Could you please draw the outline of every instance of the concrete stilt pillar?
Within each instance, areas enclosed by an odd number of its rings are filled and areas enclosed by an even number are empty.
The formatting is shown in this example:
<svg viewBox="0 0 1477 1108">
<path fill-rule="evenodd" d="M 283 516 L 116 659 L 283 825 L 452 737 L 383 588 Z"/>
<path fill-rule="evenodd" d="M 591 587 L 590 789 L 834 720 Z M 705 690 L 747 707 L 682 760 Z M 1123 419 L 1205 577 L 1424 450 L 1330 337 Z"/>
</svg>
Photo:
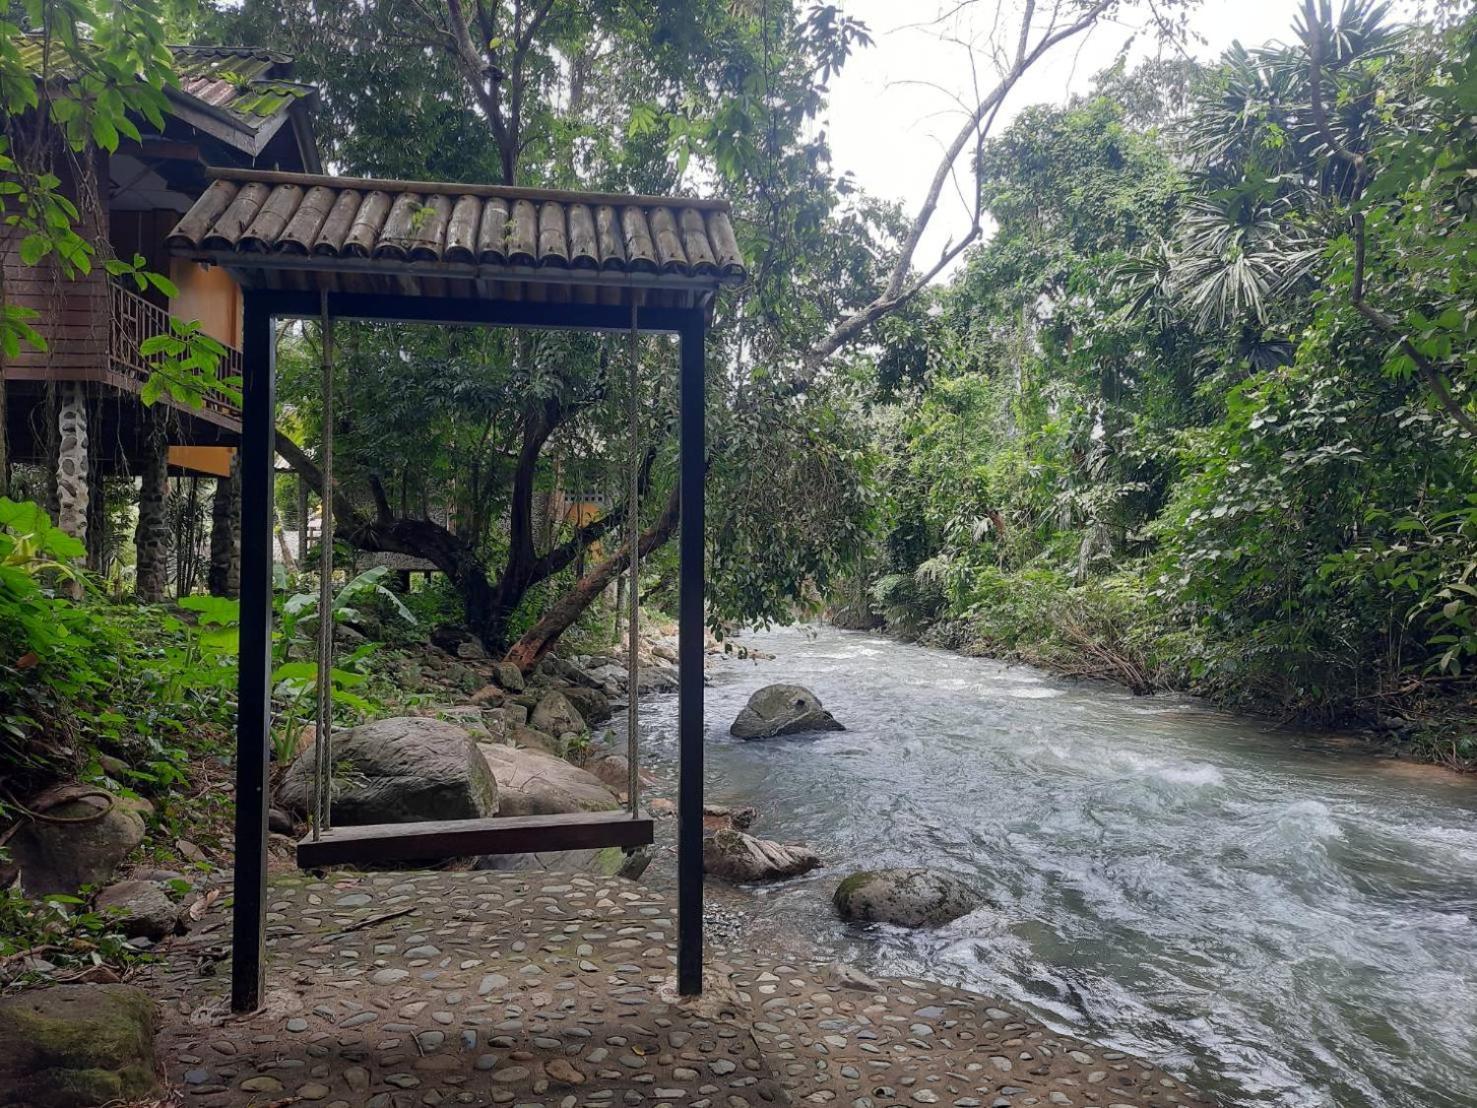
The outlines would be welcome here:
<svg viewBox="0 0 1477 1108">
<path fill-rule="evenodd" d="M 150 410 L 143 415 L 146 422 L 140 468 L 141 481 L 138 520 L 135 536 L 136 558 L 136 595 L 145 602 L 158 603 L 165 599 L 168 587 L 170 529 L 166 509 L 168 486 L 168 441 L 161 413 Z"/>
<path fill-rule="evenodd" d="M 88 531 L 89 483 L 89 434 L 86 391 L 82 383 L 68 382 L 58 385 L 58 446 L 55 472 L 57 523 L 62 530 L 85 543 Z"/>
<path fill-rule="evenodd" d="M 239 596 L 241 571 L 241 520 L 239 458 L 239 453 L 232 455 L 230 478 L 217 478 L 212 510 L 212 518 L 208 588 L 212 595 L 233 598 Z"/>
</svg>

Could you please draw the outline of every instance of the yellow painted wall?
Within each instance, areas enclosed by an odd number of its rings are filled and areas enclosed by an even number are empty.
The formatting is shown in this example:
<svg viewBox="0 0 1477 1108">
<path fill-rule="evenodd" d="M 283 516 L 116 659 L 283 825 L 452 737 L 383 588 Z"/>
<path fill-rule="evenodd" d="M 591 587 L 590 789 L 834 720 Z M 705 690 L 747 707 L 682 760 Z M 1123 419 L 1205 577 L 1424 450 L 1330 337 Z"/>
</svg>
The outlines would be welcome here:
<svg viewBox="0 0 1477 1108">
<path fill-rule="evenodd" d="M 169 466 L 208 476 L 229 477 L 232 457 L 235 451 L 234 447 L 188 446 L 170 445 L 168 453 Z"/>
<path fill-rule="evenodd" d="M 241 343 L 241 291 L 223 268 L 209 267 L 186 259 L 176 258 L 171 260 L 170 277 L 179 290 L 179 296 L 171 301 L 170 313 L 182 321 L 198 320 L 206 334 L 230 346 L 239 348 Z"/>
</svg>

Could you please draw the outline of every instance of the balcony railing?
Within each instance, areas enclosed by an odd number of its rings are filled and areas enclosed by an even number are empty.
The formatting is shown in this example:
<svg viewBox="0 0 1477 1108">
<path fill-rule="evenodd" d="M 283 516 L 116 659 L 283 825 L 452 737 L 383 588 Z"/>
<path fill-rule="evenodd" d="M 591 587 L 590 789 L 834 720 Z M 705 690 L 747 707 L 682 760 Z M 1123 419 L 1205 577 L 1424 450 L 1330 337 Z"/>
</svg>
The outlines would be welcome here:
<svg viewBox="0 0 1477 1108">
<path fill-rule="evenodd" d="M 141 388 L 161 360 L 158 356 L 146 356 L 140 352 L 145 339 L 170 332 L 170 313 L 114 281 L 110 281 L 111 313 L 109 332 L 109 357 L 114 370 L 132 381 L 136 388 Z M 240 420 L 240 409 L 223 394 L 212 390 L 205 398 L 204 406 L 210 412 L 236 422 Z M 217 366 L 217 378 L 222 381 L 241 377 L 243 369 L 241 351 L 225 345 L 225 355 Z"/>
</svg>

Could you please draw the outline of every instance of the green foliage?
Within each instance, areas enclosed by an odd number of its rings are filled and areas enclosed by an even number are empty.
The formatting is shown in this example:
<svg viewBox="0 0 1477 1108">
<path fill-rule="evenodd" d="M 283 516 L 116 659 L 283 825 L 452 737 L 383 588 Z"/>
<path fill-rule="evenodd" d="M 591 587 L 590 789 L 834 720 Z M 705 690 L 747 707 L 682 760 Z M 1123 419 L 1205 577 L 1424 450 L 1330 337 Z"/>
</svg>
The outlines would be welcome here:
<svg viewBox="0 0 1477 1108">
<path fill-rule="evenodd" d="M 719 301 L 709 338 L 710 560 L 714 619 L 763 620 L 786 615 L 865 547 L 875 498 L 857 381 L 837 379 L 799 398 L 785 385 L 799 353 L 841 313 L 873 299 L 900 224 L 896 209 L 857 196 L 851 183 L 833 173 L 818 120 L 826 83 L 869 38 L 866 28 L 830 4 L 724 5 L 681 0 L 654 6 L 556 4 L 535 20 L 517 5 L 488 4 L 471 33 L 478 49 L 488 40 L 503 78 L 493 97 L 449 46 L 450 23 L 462 10 L 436 5 L 250 0 L 218 14 L 218 39 L 274 45 L 297 55 L 300 76 L 324 87 L 322 124 L 343 171 L 417 179 L 515 180 L 520 184 L 645 192 L 717 191 L 734 199 L 736 232 L 757 280 L 741 295 Z M 566 334 L 513 335 L 456 329 L 346 326 L 338 331 L 340 378 L 336 456 L 345 496 L 393 537 L 386 548 L 422 552 L 438 548 L 460 594 L 462 619 L 495 651 L 509 645 L 617 545 L 607 536 L 596 547 L 566 518 L 533 527 L 550 492 L 599 495 L 620 510 L 631 452 L 652 456 L 640 522 L 649 529 L 661 522 L 675 483 L 676 351 L 664 340 L 640 344 L 639 446 L 627 438 L 625 340 Z M 311 327 L 282 353 L 281 395 L 301 418 L 305 444 L 320 436 L 316 334 Z M 660 588 L 672 555 L 663 549 L 651 559 Z"/>
<path fill-rule="evenodd" d="M 1103 74 L 1099 94 L 1064 108 L 1034 108 L 985 148 L 983 198 L 999 228 L 925 314 L 886 330 L 878 381 L 894 404 L 873 426 L 886 451 L 872 606 L 909 634 L 930 623 L 947 640 L 1073 672 L 1108 676 L 1140 689 L 1188 687 L 1230 702 L 1326 722 L 1362 721 L 1387 712 L 1445 720 L 1419 741 L 1431 755 L 1457 761 L 1475 752 L 1453 720 L 1474 715 L 1468 675 L 1477 661 L 1477 523 L 1470 416 L 1477 352 L 1473 165 L 1477 160 L 1477 19 L 1436 27 L 1394 28 L 1384 6 L 1353 0 L 1284 46 L 1235 50 L 1199 74 L 1161 66 Z M 1324 120 L 1315 111 L 1311 42 L 1319 42 Z"/>
<path fill-rule="evenodd" d="M 114 922 L 101 913 L 88 910 L 82 897 L 55 894 L 32 902 L 14 889 L 0 889 L 0 990 L 44 981 L 46 975 L 27 965 L 28 954 L 59 969 L 83 969 L 104 965 L 122 969 L 146 959 L 117 929 Z"/>
</svg>

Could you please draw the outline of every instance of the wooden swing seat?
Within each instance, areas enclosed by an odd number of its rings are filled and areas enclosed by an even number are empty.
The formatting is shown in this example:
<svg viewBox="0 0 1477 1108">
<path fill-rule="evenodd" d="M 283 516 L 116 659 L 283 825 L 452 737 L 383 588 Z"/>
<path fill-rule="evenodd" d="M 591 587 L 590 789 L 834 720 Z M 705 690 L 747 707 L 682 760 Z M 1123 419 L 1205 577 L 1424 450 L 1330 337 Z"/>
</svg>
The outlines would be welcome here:
<svg viewBox="0 0 1477 1108">
<path fill-rule="evenodd" d="M 374 863 L 393 861 L 424 861 L 478 855 L 497 855 L 616 847 L 630 849 L 654 843 L 654 821 L 648 817 L 635 817 L 627 810 L 513 817 L 505 817 L 332 827 L 315 840 L 310 833 L 297 844 L 297 865 L 306 870 L 332 865 Z"/>
</svg>

